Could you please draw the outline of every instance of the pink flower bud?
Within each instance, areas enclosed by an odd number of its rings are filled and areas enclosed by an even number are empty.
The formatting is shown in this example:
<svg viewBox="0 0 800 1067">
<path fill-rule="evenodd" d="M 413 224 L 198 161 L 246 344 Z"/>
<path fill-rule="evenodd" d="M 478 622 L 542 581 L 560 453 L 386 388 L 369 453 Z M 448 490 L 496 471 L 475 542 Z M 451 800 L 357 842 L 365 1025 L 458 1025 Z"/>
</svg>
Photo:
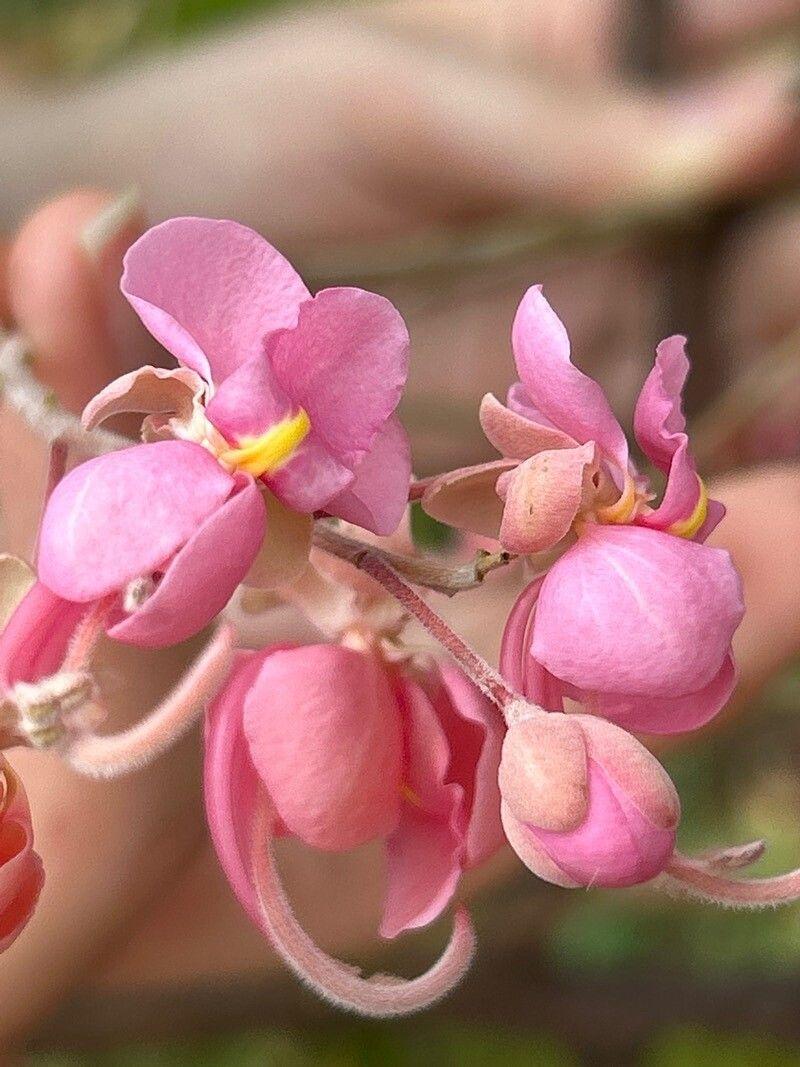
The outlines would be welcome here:
<svg viewBox="0 0 800 1067">
<path fill-rule="evenodd" d="M 590 886 L 620 887 L 649 881 L 663 870 L 673 854 L 680 807 L 675 788 L 661 765 L 637 740 L 612 724 L 592 716 L 534 713 L 511 726 L 505 739 L 499 776 L 502 799 L 502 820 L 509 842 L 526 865 L 540 878 L 565 887 Z"/>
</svg>

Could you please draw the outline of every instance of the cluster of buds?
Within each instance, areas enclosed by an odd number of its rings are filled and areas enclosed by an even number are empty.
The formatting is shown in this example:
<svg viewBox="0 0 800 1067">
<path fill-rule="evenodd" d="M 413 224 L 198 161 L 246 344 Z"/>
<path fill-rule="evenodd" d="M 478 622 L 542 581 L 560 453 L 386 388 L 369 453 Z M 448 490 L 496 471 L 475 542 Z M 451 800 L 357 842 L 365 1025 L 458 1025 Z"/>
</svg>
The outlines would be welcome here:
<svg viewBox="0 0 800 1067">
<path fill-rule="evenodd" d="M 105 419 L 125 411 L 143 415 L 141 442 L 103 453 L 54 478 L 42 519 L 35 573 L 17 560 L 0 560 L 0 747 L 50 747 L 81 773 L 108 776 L 130 772 L 152 760 L 205 713 L 205 796 L 212 839 L 237 899 L 289 965 L 322 995 L 353 1011 L 384 1016 L 418 1010 L 446 993 L 465 974 L 475 940 L 467 911 L 458 905 L 449 947 L 429 971 L 414 980 L 364 976 L 318 949 L 298 923 L 281 884 L 271 842 L 288 835 L 317 850 L 340 852 L 378 840 L 386 854 L 386 891 L 380 933 L 387 939 L 434 921 L 454 899 L 463 872 L 484 862 L 507 841 L 536 876 L 564 887 L 665 885 L 725 903 L 774 904 L 800 896 L 799 873 L 755 881 L 730 876 L 761 855 L 759 842 L 690 860 L 675 850 L 681 804 L 666 771 L 634 734 L 675 734 L 702 727 L 726 705 L 736 682 L 730 642 L 744 612 L 739 578 L 728 554 L 705 543 L 725 509 L 709 497 L 692 459 L 680 402 L 688 364 L 680 336 L 662 342 L 637 404 L 634 429 L 641 451 L 667 482 L 660 502 L 630 458 L 628 443 L 599 386 L 573 366 L 566 331 L 537 286 L 526 292 L 514 322 L 512 340 L 519 377 L 504 405 L 489 394 L 480 405 L 481 425 L 502 458 L 421 481 L 412 480 L 409 442 L 395 412 L 406 381 L 409 338 L 400 314 L 385 298 L 359 289 L 331 288 L 312 296 L 290 264 L 254 231 L 230 222 L 177 218 L 148 231 L 127 253 L 121 288 L 146 326 L 179 363 L 172 371 L 146 366 L 109 384 L 83 412 L 86 440 Z M 217 621 L 207 647 L 160 706 L 120 735 L 97 734 L 104 699 L 93 668 L 101 637 L 146 648 L 174 645 Z M 529 577 L 505 626 L 499 671 L 487 664 L 434 610 L 419 589 L 453 594 L 479 585 L 488 571 L 518 560 Z M 0 767 L 0 840 L 15 843 L 0 853 L 0 949 L 23 929 L 42 883 L 22 787 L 4 762 Z M 411 500 L 437 519 L 492 540 L 495 550 L 459 566 L 417 555 L 402 527 Z M 234 620 L 267 629 L 274 603 L 292 604 L 319 633 L 312 644 L 245 646 Z M 410 645 L 403 628 L 414 615 L 444 652 Z"/>
</svg>

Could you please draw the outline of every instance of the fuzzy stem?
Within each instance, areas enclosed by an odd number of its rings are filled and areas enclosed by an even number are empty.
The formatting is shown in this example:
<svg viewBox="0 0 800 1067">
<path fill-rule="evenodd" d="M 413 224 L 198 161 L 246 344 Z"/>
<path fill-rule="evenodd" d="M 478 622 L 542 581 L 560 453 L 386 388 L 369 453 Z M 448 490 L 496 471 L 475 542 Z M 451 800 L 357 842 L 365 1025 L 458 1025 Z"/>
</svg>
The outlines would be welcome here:
<svg viewBox="0 0 800 1067">
<path fill-rule="evenodd" d="M 702 859 L 697 860 L 675 853 L 667 867 L 663 883 L 665 887 L 680 891 L 704 901 L 731 907 L 748 908 L 760 908 L 790 903 L 800 898 L 800 868 L 778 876 L 759 879 L 740 880 L 729 878 Z"/>
<path fill-rule="evenodd" d="M 512 562 L 516 557 L 507 552 L 490 553 L 483 551 L 479 552 L 473 561 L 454 568 L 428 556 L 419 558 L 393 553 L 340 533 L 320 522 L 314 529 L 314 544 L 325 551 L 358 567 L 360 559 L 366 552 L 372 557 L 383 561 L 396 572 L 415 584 L 449 596 L 478 587 L 488 573 Z"/>
<path fill-rule="evenodd" d="M 65 657 L 60 669 L 63 673 L 79 673 L 88 670 L 97 644 L 104 632 L 107 619 L 116 598 L 116 594 L 96 602 L 83 617 L 75 628 Z"/>
<path fill-rule="evenodd" d="M 415 616 L 421 624 L 457 661 L 476 685 L 502 710 L 521 699 L 506 683 L 502 676 L 471 648 L 463 640 L 377 553 L 365 547 L 351 562 L 373 578 L 411 614 Z"/>
<path fill-rule="evenodd" d="M 226 681 L 237 643 L 237 633 L 231 625 L 222 624 L 205 649 L 183 677 L 171 694 L 146 717 L 129 729 L 110 736 L 85 735 L 72 743 L 62 754 L 72 767 L 81 773 L 92 777 L 113 778 L 149 765 L 189 730 Z"/>
<path fill-rule="evenodd" d="M 364 978 L 357 969 L 331 957 L 317 946 L 299 924 L 283 889 L 273 853 L 273 817 L 267 797 L 262 792 L 255 817 L 252 847 L 253 878 L 259 901 L 261 926 L 275 949 L 292 971 L 322 997 L 340 1007 L 368 1017 L 381 1018 L 402 1016 L 426 1008 L 449 993 L 461 980 L 469 968 L 475 950 L 475 935 L 468 912 L 462 906 L 456 909 L 451 940 L 439 960 L 424 974 L 410 981 L 386 974 Z"/>
<path fill-rule="evenodd" d="M 3 400 L 39 434 L 50 442 L 60 441 L 65 445 L 73 445 L 88 454 L 100 454 L 129 447 L 134 443 L 130 439 L 102 430 L 85 431 L 78 418 L 61 409 L 50 392 L 35 379 L 28 368 L 29 352 L 26 342 L 19 334 L 0 334 L 0 390 Z"/>
</svg>

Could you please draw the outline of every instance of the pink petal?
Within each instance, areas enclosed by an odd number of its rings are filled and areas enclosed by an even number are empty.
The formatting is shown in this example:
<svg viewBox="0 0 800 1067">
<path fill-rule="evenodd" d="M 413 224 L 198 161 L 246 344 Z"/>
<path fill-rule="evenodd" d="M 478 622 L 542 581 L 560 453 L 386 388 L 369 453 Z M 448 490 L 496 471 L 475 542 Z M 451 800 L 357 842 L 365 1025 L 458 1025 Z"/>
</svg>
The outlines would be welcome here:
<svg viewBox="0 0 800 1067">
<path fill-rule="evenodd" d="M 728 553 L 658 531 L 635 527 L 593 526 L 555 563 L 543 581 L 537 606 L 531 646 L 532 655 L 551 673 L 583 691 L 673 697 L 690 694 L 708 685 L 723 665 L 734 632 L 743 616 L 741 582 Z"/>
<path fill-rule="evenodd" d="M 594 713 L 630 731 L 657 734 L 676 734 L 698 729 L 714 718 L 730 699 L 736 684 L 736 672 L 732 657 L 729 653 L 719 671 L 704 688 L 683 696 L 673 697 L 654 695 L 598 694 L 587 694 L 584 698 Z"/>
<path fill-rule="evenodd" d="M 206 717 L 204 737 L 204 788 L 206 813 L 211 837 L 221 865 L 239 902 L 256 925 L 260 925 L 260 913 L 252 880 L 250 856 L 252 848 L 253 822 L 260 783 L 251 759 L 243 728 L 243 708 L 245 698 L 268 652 L 257 654 L 241 653 L 227 684 L 211 706 Z"/>
<path fill-rule="evenodd" d="M 480 421 L 484 434 L 493 446 L 505 457 L 522 460 L 546 449 L 571 448 L 578 444 L 573 438 L 557 429 L 532 421 L 516 411 L 500 403 L 490 392 L 483 397 L 480 407 Z"/>
<path fill-rule="evenodd" d="M 685 351 L 686 338 L 674 335 L 658 344 L 655 363 L 643 386 L 635 408 L 634 425 L 636 438 L 643 452 L 656 467 L 669 475 L 662 502 L 657 509 L 641 518 L 641 524 L 666 530 L 674 524 L 691 516 L 699 501 L 701 489 L 685 429 L 685 421 L 681 404 L 681 394 L 690 367 Z"/>
<path fill-rule="evenodd" d="M 495 489 L 498 476 L 517 467 L 514 460 L 498 460 L 452 471 L 437 478 L 428 486 L 421 500 L 423 510 L 438 521 L 497 540 L 503 515 L 503 503 Z"/>
<path fill-rule="evenodd" d="M 153 594 L 137 610 L 109 629 L 108 634 L 112 638 L 142 647 L 155 648 L 178 643 L 199 632 L 220 613 L 245 577 L 263 542 L 266 528 L 266 509 L 259 490 L 253 479 L 247 479 L 241 489 L 230 496 L 220 507 L 210 514 L 168 564 Z"/>
<path fill-rule="evenodd" d="M 186 441 L 167 441 L 141 445 L 92 459 L 73 470 L 58 484 L 50 498 L 42 523 L 39 546 L 39 578 L 61 597 L 80 602 L 98 599 L 124 587 L 130 580 L 157 570 L 230 495 L 234 481 L 202 446 Z"/>
<path fill-rule="evenodd" d="M 310 297 L 307 288 L 287 260 L 253 230 L 234 222 L 190 217 L 171 219 L 149 230 L 127 251 L 121 289 L 151 333 L 185 366 L 218 384 L 241 364 L 261 354 L 265 336 L 272 331 L 296 325 L 299 306 Z"/>
<path fill-rule="evenodd" d="M 675 831 L 655 825 L 640 810 L 630 798 L 594 760 L 588 760 L 589 816 L 576 830 L 561 832 L 528 827 L 530 833 L 558 867 L 579 885 L 617 887 L 637 884 L 650 880 L 663 870 L 674 850 Z"/>
<path fill-rule="evenodd" d="M 571 364 L 569 339 L 563 325 L 543 295 L 541 286 L 534 286 L 527 291 L 517 311 L 512 330 L 512 344 L 519 374 L 526 391 L 534 406 L 557 428 L 583 444 L 593 439 L 623 473 L 627 468 L 628 448 L 624 434 L 613 414 L 601 387 Z"/>
<path fill-rule="evenodd" d="M 406 779 L 403 784 L 407 792 L 399 825 L 387 840 L 387 884 L 381 933 L 385 937 L 394 937 L 405 930 L 426 925 L 438 916 L 452 897 L 461 874 L 464 836 L 466 825 L 463 792 L 459 784 L 447 782 L 450 751 L 447 738 L 428 697 L 419 684 L 406 679 L 401 685 L 400 692 L 406 735 Z"/>
<path fill-rule="evenodd" d="M 399 710 L 385 670 L 377 658 L 334 645 L 318 645 L 277 652 L 265 661 L 245 700 L 244 724 L 253 762 L 288 830 L 312 846 L 335 851 L 348 849 L 393 831 L 399 818 L 402 765 L 402 740 Z"/>
<path fill-rule="evenodd" d="M 311 514 L 326 507 L 330 501 L 349 487 L 356 480 L 353 471 L 334 457 L 312 427 L 311 431 L 289 460 L 279 469 L 263 479 L 278 499 L 289 508 L 302 513 Z"/>
<path fill-rule="evenodd" d="M 301 306 L 296 328 L 271 335 L 266 348 L 278 382 L 292 401 L 306 409 L 313 429 L 330 453 L 345 466 L 354 469 L 373 444 L 381 428 L 397 406 L 407 379 L 409 339 L 403 319 L 391 303 L 380 295 L 353 288 L 326 289 Z"/>
<path fill-rule="evenodd" d="M 502 714 L 453 663 L 443 662 L 436 666 L 448 698 L 447 702 L 436 704 L 438 714 L 447 736 L 450 752 L 448 779 L 461 785 L 468 818 L 463 865 L 468 868 L 482 863 L 501 847 L 504 837 L 500 819 L 500 800 L 498 773 L 502 745 L 506 730 Z"/>
<path fill-rule="evenodd" d="M 41 582 L 36 582 L 24 597 L 0 634 L 0 690 L 9 688 L 18 681 L 32 682 L 53 673 L 59 669 L 76 626 L 91 605 L 63 601 Z"/>
<path fill-rule="evenodd" d="M 183 367 L 171 370 L 148 366 L 144 366 L 114 380 L 89 401 L 82 414 L 82 423 L 85 429 L 92 429 L 114 415 L 125 412 L 133 412 L 147 414 L 171 414 L 187 420 L 192 415 L 194 397 L 205 389 L 203 381 L 195 372 Z"/>
<path fill-rule="evenodd" d="M 243 438 L 262 436 L 271 426 L 298 412 L 296 407 L 277 381 L 271 366 L 261 351 L 257 356 L 243 363 L 224 380 L 206 406 L 206 416 L 231 444 L 239 444 Z"/>
<path fill-rule="evenodd" d="M 33 850 L 33 834 L 28 802 L 21 782 L 5 759 L 0 756 L 0 953 L 6 950 L 20 934 L 34 911 L 44 880 L 43 866 L 40 857 Z"/>
<path fill-rule="evenodd" d="M 512 608 L 504 629 L 500 655 L 500 671 L 512 688 L 547 711 L 563 711 L 563 685 L 532 658 L 530 648 L 536 605 L 543 578 L 529 584 L 519 596 Z"/>
<path fill-rule="evenodd" d="M 354 480 L 349 487 L 328 502 L 325 511 L 381 536 L 389 536 L 398 528 L 408 506 L 408 493 L 411 476 L 411 448 L 407 433 L 397 416 L 391 416 L 384 425 L 370 450 L 357 466 Z"/>
<path fill-rule="evenodd" d="M 593 442 L 576 448 L 542 451 L 521 463 L 509 476 L 499 537 L 504 548 L 515 553 L 530 554 L 551 548 L 567 534 L 580 510 L 587 505 L 594 488 L 591 479 L 596 469 L 596 448 Z"/>
</svg>

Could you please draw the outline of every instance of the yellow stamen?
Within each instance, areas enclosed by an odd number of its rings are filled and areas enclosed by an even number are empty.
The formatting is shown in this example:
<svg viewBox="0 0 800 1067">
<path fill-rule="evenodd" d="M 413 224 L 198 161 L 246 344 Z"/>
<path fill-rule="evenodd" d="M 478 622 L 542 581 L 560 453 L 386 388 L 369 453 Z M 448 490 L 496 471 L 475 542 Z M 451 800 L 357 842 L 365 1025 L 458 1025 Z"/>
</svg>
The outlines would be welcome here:
<svg viewBox="0 0 800 1067">
<path fill-rule="evenodd" d="M 404 783 L 401 786 L 401 793 L 404 798 L 417 807 L 422 808 L 422 803 L 419 797 L 414 790 L 413 791 L 408 784 Z"/>
<path fill-rule="evenodd" d="M 293 454 L 309 433 L 311 424 L 308 413 L 301 407 L 295 415 L 289 417 L 274 425 L 260 437 L 242 439 L 239 447 L 230 449 L 220 454 L 220 461 L 254 476 L 259 477 L 279 469 Z"/>
<path fill-rule="evenodd" d="M 630 474 L 626 472 L 624 488 L 619 498 L 614 504 L 597 509 L 596 513 L 598 522 L 612 524 L 625 524 L 632 518 L 637 504 L 637 499 L 635 482 Z"/>
<path fill-rule="evenodd" d="M 702 479 L 698 475 L 699 493 L 697 502 L 693 511 L 689 517 L 675 523 L 669 527 L 668 532 L 674 535 L 689 539 L 693 538 L 706 521 L 708 509 L 708 492 Z"/>
</svg>

